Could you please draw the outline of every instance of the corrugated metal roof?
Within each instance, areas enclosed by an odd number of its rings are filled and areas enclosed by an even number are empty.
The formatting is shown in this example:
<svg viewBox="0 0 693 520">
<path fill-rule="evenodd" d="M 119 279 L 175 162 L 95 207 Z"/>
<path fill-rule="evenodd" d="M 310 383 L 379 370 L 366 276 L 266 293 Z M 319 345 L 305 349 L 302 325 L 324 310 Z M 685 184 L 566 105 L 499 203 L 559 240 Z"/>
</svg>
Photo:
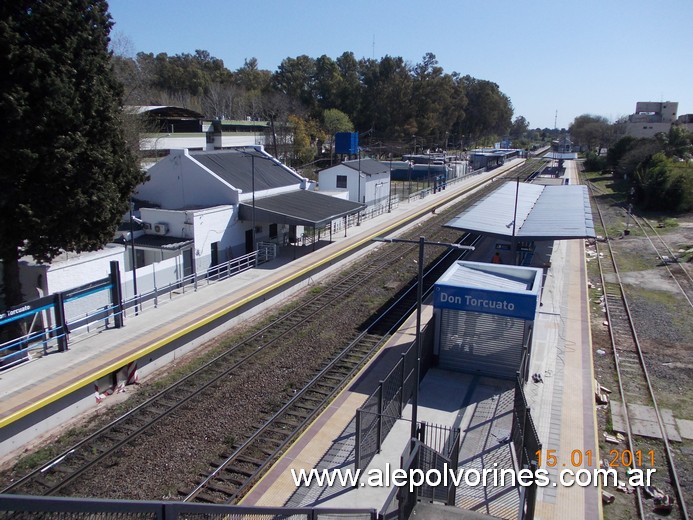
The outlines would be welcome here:
<svg viewBox="0 0 693 520">
<path fill-rule="evenodd" d="M 368 175 L 375 175 L 389 172 L 389 166 L 373 159 L 367 158 L 362 158 L 359 162 L 359 160 L 344 161 L 343 164 L 359 172 L 359 166 L 362 173 Z"/>
<path fill-rule="evenodd" d="M 442 277 L 438 282 L 461 287 L 474 288 L 507 292 L 526 292 L 528 289 L 528 282 L 524 281 L 496 272 L 495 273 L 469 267 L 462 264 L 457 264 L 455 270 L 450 270 L 449 274 L 446 278 Z"/>
<path fill-rule="evenodd" d="M 344 216 L 356 213 L 366 205 L 306 190 L 298 190 L 273 196 L 256 199 L 255 204 L 255 220 L 283 224 L 303 225 L 316 227 L 321 226 Z M 247 221 L 252 220 L 253 205 L 248 203 L 241 203 L 239 217 Z"/>
<path fill-rule="evenodd" d="M 518 236 L 523 237 L 554 239 L 554 237 L 565 238 L 575 238 L 594 237 L 595 233 L 588 193 L 585 186 L 573 185 L 563 186 L 545 186 L 543 191 L 521 228 Z"/>
<path fill-rule="evenodd" d="M 268 155 L 255 150 L 247 152 L 232 150 L 225 150 L 216 152 L 191 152 L 190 156 L 232 186 L 246 193 L 252 192 L 253 186 L 253 170 L 254 172 L 254 183 L 256 192 L 277 188 L 301 184 L 301 177 Z M 255 158 L 253 169 L 251 153 Z"/>
<path fill-rule="evenodd" d="M 494 236 L 508 238 L 515 237 L 525 240 L 550 240 L 595 237 L 595 233 L 588 193 L 586 187 L 577 185 L 553 186 L 544 186 L 525 183 L 507 182 L 447 223 L 448 227 Z M 517 209 L 514 208 L 517 195 Z"/>
</svg>

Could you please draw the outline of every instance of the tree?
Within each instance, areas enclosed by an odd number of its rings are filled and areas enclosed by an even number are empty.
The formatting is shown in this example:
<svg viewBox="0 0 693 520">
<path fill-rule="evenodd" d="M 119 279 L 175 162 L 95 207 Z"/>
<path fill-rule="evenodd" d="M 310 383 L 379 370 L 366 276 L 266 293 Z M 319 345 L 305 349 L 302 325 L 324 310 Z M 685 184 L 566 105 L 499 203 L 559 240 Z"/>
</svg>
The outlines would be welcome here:
<svg viewBox="0 0 693 520">
<path fill-rule="evenodd" d="M 673 161 L 661 152 L 655 154 L 649 159 L 641 164 L 636 170 L 633 181 L 636 202 L 641 208 L 649 210 L 690 211 L 693 207 L 693 175 L 691 175 L 691 169 L 675 165 Z"/>
<path fill-rule="evenodd" d="M 468 101 L 465 118 L 462 124 L 462 132 L 473 141 L 483 137 L 505 134 L 510 127 L 513 109 L 509 98 L 501 92 L 497 84 L 486 80 L 481 80 L 465 75 L 462 79 Z"/>
<path fill-rule="evenodd" d="M 511 139 L 515 140 L 519 140 L 524 137 L 527 132 L 529 128 L 529 123 L 524 116 L 517 116 L 513 121 L 509 133 Z"/>
<path fill-rule="evenodd" d="M 278 69 L 273 75 L 272 82 L 275 89 L 285 95 L 302 103 L 306 108 L 311 109 L 313 108 L 315 101 L 313 97 L 314 90 L 313 86 L 315 75 L 315 60 L 306 55 L 302 55 L 295 58 L 287 58 L 282 61 Z"/>
<path fill-rule="evenodd" d="M 127 210 L 129 198 L 134 188 L 145 179 L 125 139 L 120 120 L 122 88 L 115 78 L 108 49 L 108 38 L 112 23 L 105 0 L 18 0 L 0 3 L 0 118 L 9 130 L 0 134 L 0 152 L 4 165 L 0 172 L 0 253 L 4 266 L 5 302 L 9 306 L 21 303 L 22 297 L 18 273 L 18 258 L 29 254 L 39 261 L 49 262 L 62 251 L 78 252 L 98 249 L 111 239 L 120 220 Z"/>
<path fill-rule="evenodd" d="M 288 117 L 288 123 L 293 129 L 292 152 L 292 158 L 297 165 L 302 165 L 311 162 L 316 154 L 316 143 L 324 138 L 318 124 L 313 119 L 305 119 L 293 114 Z"/>
<path fill-rule="evenodd" d="M 262 70 L 258 68 L 258 62 L 255 57 L 244 60 L 244 65 L 235 71 L 233 80 L 234 84 L 248 91 L 260 93 L 268 91 L 272 76 L 271 72 L 267 70 Z"/>
<path fill-rule="evenodd" d="M 606 117 L 584 114 L 575 118 L 575 119 L 568 129 L 573 140 L 578 144 L 584 145 L 589 150 L 594 150 L 598 153 L 603 148 L 607 148 L 611 143 L 614 136 L 613 129 Z"/>
<path fill-rule="evenodd" d="M 330 156 L 332 156 L 333 152 L 334 137 L 337 132 L 352 132 L 354 128 L 353 124 L 347 115 L 338 109 L 329 109 L 324 111 L 323 116 L 323 125 L 330 147 Z"/>
</svg>

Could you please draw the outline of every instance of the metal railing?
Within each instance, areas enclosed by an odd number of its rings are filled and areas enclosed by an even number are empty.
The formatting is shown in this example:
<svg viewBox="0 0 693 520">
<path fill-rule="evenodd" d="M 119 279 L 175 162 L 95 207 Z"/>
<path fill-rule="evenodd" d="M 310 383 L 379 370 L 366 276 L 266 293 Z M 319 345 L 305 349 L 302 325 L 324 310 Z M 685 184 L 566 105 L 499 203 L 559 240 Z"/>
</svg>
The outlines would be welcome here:
<svg viewBox="0 0 693 520">
<path fill-rule="evenodd" d="M 355 463 L 357 469 L 365 469 L 376 454 L 379 453 L 383 442 L 398 419 L 402 418 L 402 412 L 412 396 L 415 388 L 415 371 L 417 360 L 416 343 L 412 342 L 407 351 L 402 354 L 400 359 L 384 379 L 380 381 L 377 389 L 356 412 L 356 430 Z M 426 326 L 422 332 L 421 379 L 432 364 L 433 350 L 433 326 Z"/>
<path fill-rule="evenodd" d="M 0 495 L 0 519 L 15 519 L 19 520 L 41 518 L 45 520 L 57 519 L 86 520 L 120 520 L 141 519 L 162 520 L 197 519 L 204 520 L 242 519 L 251 520 L 291 519 L 300 520 L 338 519 L 351 520 L 376 520 L 377 514 L 374 509 L 320 508 L 248 507 L 232 505 L 196 504 L 168 501 L 140 501 L 28 496 L 16 495 Z"/>
<path fill-rule="evenodd" d="M 438 446 L 431 446 L 419 440 L 414 440 L 406 446 L 400 459 L 400 467 L 410 476 L 413 470 L 420 470 L 425 474 L 433 470 L 439 471 L 441 475 L 450 471 L 456 472 L 459 464 L 460 436 L 460 429 L 437 425 L 425 425 L 432 434 L 431 439 L 439 442 Z M 393 486 L 379 513 L 379 519 L 386 520 L 404 520 L 409 518 L 418 500 L 422 498 L 431 501 L 440 502 L 449 506 L 455 506 L 456 489 L 450 478 L 448 486 L 442 484 L 433 486 L 425 482 L 420 486 L 413 489 L 408 486 Z"/>
<path fill-rule="evenodd" d="M 111 327 L 128 315 L 132 316 L 150 308 L 154 308 L 189 290 L 195 291 L 203 284 L 208 285 L 224 280 L 276 258 L 277 254 L 277 244 L 260 242 L 256 251 L 214 266 L 201 273 L 193 273 L 158 286 L 154 272 L 153 289 L 113 302 L 112 290 L 113 283 L 110 277 L 94 281 L 73 289 L 27 302 L 16 309 L 17 316 L 6 316 L 0 320 L 0 326 L 15 321 L 21 321 L 24 333 L 0 344 L 0 368 L 8 368 L 29 360 L 32 354 L 45 354 L 57 346 L 59 350 L 67 348 L 68 341 Z M 5 315 L 15 312 L 11 309 Z"/>
<path fill-rule="evenodd" d="M 535 472 L 538 467 L 537 453 L 543 448 L 536 429 L 524 394 L 522 381 L 518 374 L 515 388 L 513 418 L 511 437 L 519 469 L 530 469 Z M 521 494 L 520 505 L 518 515 L 518 520 L 531 520 L 534 515 L 537 487 L 535 482 L 532 486 L 525 488 Z"/>
</svg>

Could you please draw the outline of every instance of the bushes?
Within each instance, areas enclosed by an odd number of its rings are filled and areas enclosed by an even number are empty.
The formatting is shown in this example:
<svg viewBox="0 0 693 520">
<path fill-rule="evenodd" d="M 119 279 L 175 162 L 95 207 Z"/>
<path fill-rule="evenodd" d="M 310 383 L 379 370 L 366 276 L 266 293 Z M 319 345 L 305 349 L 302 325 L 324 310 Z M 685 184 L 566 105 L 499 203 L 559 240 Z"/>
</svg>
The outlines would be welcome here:
<svg viewBox="0 0 693 520">
<path fill-rule="evenodd" d="M 633 181 L 635 200 L 639 207 L 646 210 L 659 210 L 681 212 L 693 210 L 693 168 L 682 163 L 676 164 L 662 153 L 657 153 L 650 159 L 644 162 L 636 169 Z"/>
<path fill-rule="evenodd" d="M 606 166 L 607 162 L 605 157 L 599 155 L 594 152 L 587 152 L 584 164 L 587 171 L 599 171 L 603 170 Z"/>
</svg>

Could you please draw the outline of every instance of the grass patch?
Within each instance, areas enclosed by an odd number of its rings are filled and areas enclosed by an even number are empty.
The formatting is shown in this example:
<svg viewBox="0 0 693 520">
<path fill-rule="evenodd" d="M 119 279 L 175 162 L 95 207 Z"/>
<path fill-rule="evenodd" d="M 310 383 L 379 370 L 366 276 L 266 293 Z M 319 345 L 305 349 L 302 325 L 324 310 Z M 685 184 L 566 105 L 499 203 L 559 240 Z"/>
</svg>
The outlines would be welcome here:
<svg viewBox="0 0 693 520">
<path fill-rule="evenodd" d="M 654 253 L 649 259 L 648 256 L 628 254 L 620 254 L 616 251 L 615 256 L 619 270 L 622 273 L 642 271 L 653 269 L 656 267 L 657 261 Z"/>
<path fill-rule="evenodd" d="M 675 315 L 676 314 L 680 314 L 681 299 L 678 294 L 666 291 L 661 291 L 634 287 L 633 289 L 628 291 L 649 302 L 664 306 Z"/>
<path fill-rule="evenodd" d="M 671 217 L 660 217 L 656 218 L 657 222 L 654 226 L 658 232 L 663 232 L 675 229 L 679 227 L 678 219 Z"/>
</svg>

